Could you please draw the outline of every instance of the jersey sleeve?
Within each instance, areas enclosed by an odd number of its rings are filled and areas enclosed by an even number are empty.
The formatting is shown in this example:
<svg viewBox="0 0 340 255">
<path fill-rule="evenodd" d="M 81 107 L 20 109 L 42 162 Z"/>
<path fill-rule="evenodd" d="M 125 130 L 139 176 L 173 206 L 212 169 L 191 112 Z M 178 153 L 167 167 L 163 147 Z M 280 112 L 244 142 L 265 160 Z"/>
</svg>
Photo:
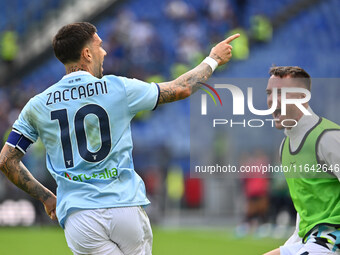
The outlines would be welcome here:
<svg viewBox="0 0 340 255">
<path fill-rule="evenodd" d="M 154 83 L 148 83 L 135 79 L 123 78 L 128 104 L 129 109 L 131 113 L 135 114 L 143 110 L 151 110 L 155 109 L 158 103 L 159 97 L 159 88 L 158 84 Z"/>
<path fill-rule="evenodd" d="M 21 112 L 18 118 L 13 125 L 13 129 L 14 129 L 33 142 L 35 142 L 38 138 L 38 134 L 36 130 L 33 126 L 31 119 L 32 104 L 31 99 L 25 106 Z"/>
<path fill-rule="evenodd" d="M 302 240 L 302 238 L 300 238 L 298 234 L 300 230 L 299 231 L 300 217 L 298 213 L 297 212 L 296 220 L 296 224 L 294 232 L 285 243 L 284 245 L 288 245 L 293 244 L 299 242 L 303 241 Z"/>
<path fill-rule="evenodd" d="M 319 143 L 317 147 L 317 155 L 319 159 L 320 163 L 325 163 L 333 169 L 333 173 L 338 179 L 340 182 L 340 171 L 336 171 L 336 169 L 339 169 L 340 161 L 340 153 L 339 155 L 340 147 L 340 130 L 331 130 L 333 131 L 328 131 L 324 133 L 319 141 Z"/>
</svg>

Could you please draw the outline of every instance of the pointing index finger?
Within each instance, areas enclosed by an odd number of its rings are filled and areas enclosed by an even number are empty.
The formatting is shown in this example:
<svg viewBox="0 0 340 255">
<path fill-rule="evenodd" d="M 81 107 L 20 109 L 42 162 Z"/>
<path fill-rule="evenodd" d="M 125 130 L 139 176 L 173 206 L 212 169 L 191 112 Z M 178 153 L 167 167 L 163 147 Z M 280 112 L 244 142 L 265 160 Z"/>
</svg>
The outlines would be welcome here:
<svg viewBox="0 0 340 255">
<path fill-rule="evenodd" d="M 229 43 L 235 39 L 241 36 L 240 35 L 238 32 L 237 34 L 235 34 L 231 36 L 230 35 L 227 39 L 223 40 L 227 43 Z"/>
</svg>

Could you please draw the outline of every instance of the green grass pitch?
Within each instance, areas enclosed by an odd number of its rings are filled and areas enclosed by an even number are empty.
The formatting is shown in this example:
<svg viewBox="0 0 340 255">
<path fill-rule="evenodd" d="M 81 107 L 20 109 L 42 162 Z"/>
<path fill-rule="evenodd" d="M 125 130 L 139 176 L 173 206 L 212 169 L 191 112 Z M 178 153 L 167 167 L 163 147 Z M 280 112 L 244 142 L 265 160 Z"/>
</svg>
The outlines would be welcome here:
<svg viewBox="0 0 340 255">
<path fill-rule="evenodd" d="M 226 255 L 230 254 L 235 255 L 258 255 L 275 248 L 282 244 L 285 240 L 267 239 L 257 239 L 254 237 L 248 237 L 237 239 L 232 235 L 230 231 L 213 229 L 182 229 L 172 230 L 154 227 L 153 231 L 154 235 L 153 255 L 201 255 L 211 254 L 216 255 Z M 8 228 L 2 227 L 0 230 L 0 255 L 38 255 L 42 254 L 57 255 L 72 255 L 67 246 L 62 229 L 57 227 L 40 227 L 18 228 Z"/>
</svg>

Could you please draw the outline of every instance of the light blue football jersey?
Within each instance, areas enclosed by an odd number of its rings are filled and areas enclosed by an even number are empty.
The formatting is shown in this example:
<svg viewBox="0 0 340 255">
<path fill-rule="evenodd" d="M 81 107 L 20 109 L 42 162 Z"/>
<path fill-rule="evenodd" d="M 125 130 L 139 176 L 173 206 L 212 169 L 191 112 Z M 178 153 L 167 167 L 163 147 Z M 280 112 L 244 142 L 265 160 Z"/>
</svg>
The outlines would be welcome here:
<svg viewBox="0 0 340 255">
<path fill-rule="evenodd" d="M 72 212 L 81 209 L 107 208 L 128 206 L 145 205 L 150 203 L 146 196 L 145 185 L 139 175 L 135 172 L 132 157 L 133 144 L 131 135 L 130 122 L 137 112 L 144 110 L 151 110 L 156 107 L 159 96 L 159 86 L 154 83 L 149 84 L 135 79 L 131 79 L 109 75 L 99 79 L 84 71 L 79 71 L 64 76 L 60 81 L 34 97 L 27 104 L 12 127 L 34 142 L 40 137 L 46 149 L 46 157 L 47 167 L 57 184 L 57 215 L 60 224 L 63 228 L 67 216 Z"/>
</svg>

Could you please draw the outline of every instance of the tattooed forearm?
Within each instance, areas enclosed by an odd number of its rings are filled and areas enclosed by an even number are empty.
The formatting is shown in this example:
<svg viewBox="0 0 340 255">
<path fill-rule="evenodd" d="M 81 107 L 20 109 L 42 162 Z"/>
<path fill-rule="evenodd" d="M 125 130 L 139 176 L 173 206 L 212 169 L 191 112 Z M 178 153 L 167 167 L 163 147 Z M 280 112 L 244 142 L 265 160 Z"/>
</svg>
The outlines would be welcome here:
<svg viewBox="0 0 340 255">
<path fill-rule="evenodd" d="M 29 194 L 33 197 L 41 201 L 45 201 L 52 196 L 52 193 L 36 180 L 31 174 L 21 161 L 23 154 L 18 150 L 10 146 L 5 145 L 1 153 L 0 158 L 0 169 L 8 178 L 12 182 L 18 187 Z"/>
<path fill-rule="evenodd" d="M 197 90 L 201 86 L 200 82 L 205 82 L 212 74 L 212 70 L 210 66 L 204 63 L 202 63 L 190 71 L 182 75 L 173 81 L 161 83 L 159 84 L 160 88 L 160 93 L 159 104 L 171 102 L 183 99 L 189 96 Z"/>
</svg>

